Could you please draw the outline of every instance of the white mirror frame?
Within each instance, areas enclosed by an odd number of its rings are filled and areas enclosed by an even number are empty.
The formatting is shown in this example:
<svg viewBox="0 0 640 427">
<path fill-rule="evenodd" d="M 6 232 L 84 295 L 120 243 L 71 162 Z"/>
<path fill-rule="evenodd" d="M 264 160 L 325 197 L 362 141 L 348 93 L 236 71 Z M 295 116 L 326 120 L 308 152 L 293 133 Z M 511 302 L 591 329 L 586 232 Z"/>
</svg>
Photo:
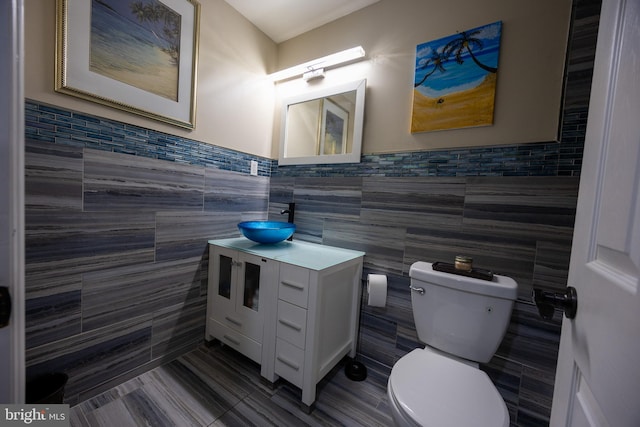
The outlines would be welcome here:
<svg viewBox="0 0 640 427">
<path fill-rule="evenodd" d="M 316 164 L 359 163 L 361 154 L 364 114 L 364 107 L 366 84 L 366 79 L 355 81 L 325 88 L 316 91 L 290 97 L 283 100 L 281 119 L 279 155 L 278 165 Z M 323 154 L 311 156 L 291 157 L 285 157 L 287 142 L 287 119 L 289 106 L 300 103 L 324 98 L 351 91 L 356 91 L 356 96 L 352 148 L 351 153 L 325 155 Z"/>
</svg>

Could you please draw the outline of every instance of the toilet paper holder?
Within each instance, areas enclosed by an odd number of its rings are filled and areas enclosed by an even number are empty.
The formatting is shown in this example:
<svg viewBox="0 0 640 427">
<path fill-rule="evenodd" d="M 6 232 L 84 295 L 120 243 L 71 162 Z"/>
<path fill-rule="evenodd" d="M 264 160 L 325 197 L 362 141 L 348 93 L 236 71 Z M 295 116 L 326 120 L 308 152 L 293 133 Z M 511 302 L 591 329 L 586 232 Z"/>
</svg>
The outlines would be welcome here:
<svg viewBox="0 0 640 427">
<path fill-rule="evenodd" d="M 366 366 L 361 362 L 357 360 L 359 347 L 359 329 L 356 334 L 356 353 L 354 357 L 346 363 L 345 368 L 345 374 L 350 380 L 355 381 L 362 381 L 366 379 L 368 374 Z M 361 326 L 362 310 L 362 302 L 363 298 L 361 296 L 360 300 L 360 304 L 358 306 L 358 330 Z M 366 289 L 368 284 L 368 279 L 363 278 L 361 281 L 362 288 Z"/>
</svg>

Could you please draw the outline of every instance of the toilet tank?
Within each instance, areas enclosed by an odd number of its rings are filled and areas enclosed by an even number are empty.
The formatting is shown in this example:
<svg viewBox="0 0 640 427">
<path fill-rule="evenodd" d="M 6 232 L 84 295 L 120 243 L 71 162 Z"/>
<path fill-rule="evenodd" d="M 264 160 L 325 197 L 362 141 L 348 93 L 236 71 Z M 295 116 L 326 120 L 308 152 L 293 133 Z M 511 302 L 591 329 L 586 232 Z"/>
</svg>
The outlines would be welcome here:
<svg viewBox="0 0 640 427">
<path fill-rule="evenodd" d="M 410 268 L 412 308 L 417 332 L 419 339 L 426 344 L 447 353 L 476 362 L 486 363 L 491 359 L 501 342 L 509 324 L 514 301 L 517 297 L 517 283 L 509 277 L 494 275 L 493 280 L 489 281 L 433 270 L 431 262 L 416 262 Z M 424 294 L 415 289 L 424 289 Z"/>
</svg>

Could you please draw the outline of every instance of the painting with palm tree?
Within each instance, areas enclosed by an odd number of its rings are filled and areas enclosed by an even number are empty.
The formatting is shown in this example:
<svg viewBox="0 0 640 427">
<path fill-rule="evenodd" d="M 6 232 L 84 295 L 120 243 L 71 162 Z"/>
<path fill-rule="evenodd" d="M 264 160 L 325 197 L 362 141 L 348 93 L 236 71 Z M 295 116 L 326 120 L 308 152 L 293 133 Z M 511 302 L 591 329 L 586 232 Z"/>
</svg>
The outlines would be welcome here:
<svg viewBox="0 0 640 427">
<path fill-rule="evenodd" d="M 458 33 L 443 38 L 418 45 L 416 51 L 416 60 L 411 128 L 411 132 L 420 132 L 491 125 L 493 121 L 496 82 L 502 23 L 497 22 Z"/>
<path fill-rule="evenodd" d="M 159 0 L 92 0 L 91 17 L 89 69 L 94 72 L 169 99 L 176 101 L 178 97 L 178 72 L 180 64 L 180 50 L 181 16 Z"/>
</svg>

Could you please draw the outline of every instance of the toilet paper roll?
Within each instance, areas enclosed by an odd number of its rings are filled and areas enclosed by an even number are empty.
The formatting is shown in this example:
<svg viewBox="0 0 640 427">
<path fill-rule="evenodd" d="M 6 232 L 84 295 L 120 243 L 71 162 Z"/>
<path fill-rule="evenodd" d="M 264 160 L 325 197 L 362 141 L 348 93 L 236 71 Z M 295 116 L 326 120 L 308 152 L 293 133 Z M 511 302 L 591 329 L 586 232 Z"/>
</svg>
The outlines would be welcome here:
<svg viewBox="0 0 640 427">
<path fill-rule="evenodd" d="M 368 302 L 368 306 L 380 307 L 384 307 L 386 303 L 387 293 L 387 278 L 385 275 L 375 274 L 368 274 L 367 280 Z"/>
</svg>

